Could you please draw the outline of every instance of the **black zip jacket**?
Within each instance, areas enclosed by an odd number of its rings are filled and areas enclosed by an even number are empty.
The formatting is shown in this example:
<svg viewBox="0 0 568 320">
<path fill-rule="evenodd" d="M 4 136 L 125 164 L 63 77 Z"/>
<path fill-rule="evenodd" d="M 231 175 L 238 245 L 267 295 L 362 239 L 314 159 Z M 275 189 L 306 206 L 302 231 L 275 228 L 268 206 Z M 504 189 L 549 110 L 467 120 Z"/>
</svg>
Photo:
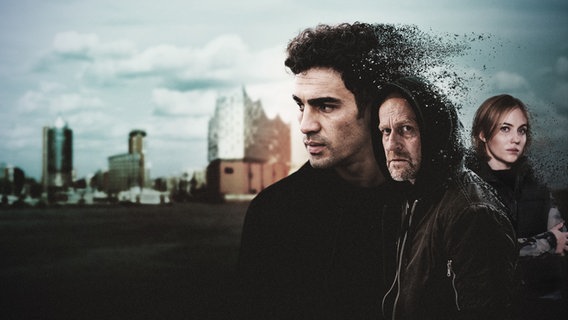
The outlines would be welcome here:
<svg viewBox="0 0 568 320">
<path fill-rule="evenodd" d="M 514 286 L 513 276 L 517 254 L 515 235 L 502 204 L 497 198 L 493 190 L 470 170 L 460 170 L 444 183 L 417 187 L 413 186 L 406 192 L 407 200 L 398 211 L 402 218 L 397 248 L 397 257 L 392 285 L 383 301 L 383 312 L 386 319 L 508 319 Z M 389 208 L 384 216 L 397 215 L 396 210 Z M 385 243 L 392 241 L 385 238 Z"/>
</svg>

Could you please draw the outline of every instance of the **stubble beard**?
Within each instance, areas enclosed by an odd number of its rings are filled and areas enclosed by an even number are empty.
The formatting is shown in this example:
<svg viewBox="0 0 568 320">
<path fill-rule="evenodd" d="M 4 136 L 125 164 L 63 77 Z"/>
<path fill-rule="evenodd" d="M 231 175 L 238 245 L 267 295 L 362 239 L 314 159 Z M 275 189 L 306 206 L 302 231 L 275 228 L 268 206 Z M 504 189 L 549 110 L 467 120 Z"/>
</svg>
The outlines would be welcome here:
<svg viewBox="0 0 568 320">
<path fill-rule="evenodd" d="M 407 163 L 404 168 L 395 168 L 391 165 L 388 166 L 388 169 L 391 176 L 393 180 L 402 182 L 403 181 L 415 180 L 417 175 L 418 169 L 415 165 L 411 163 Z"/>
<path fill-rule="evenodd" d="M 311 166 L 316 169 L 328 169 L 336 166 L 336 162 L 335 160 L 332 156 L 314 155 L 310 155 L 309 157 L 309 161 Z"/>
<path fill-rule="evenodd" d="M 327 169 L 332 168 L 336 166 L 338 161 L 335 156 L 334 157 L 335 152 L 328 141 L 320 136 L 316 135 L 312 136 L 308 136 L 309 139 L 321 143 L 325 146 L 322 152 L 315 154 L 310 154 L 306 145 L 306 151 L 308 151 L 308 159 L 312 167 L 318 169 Z"/>
</svg>

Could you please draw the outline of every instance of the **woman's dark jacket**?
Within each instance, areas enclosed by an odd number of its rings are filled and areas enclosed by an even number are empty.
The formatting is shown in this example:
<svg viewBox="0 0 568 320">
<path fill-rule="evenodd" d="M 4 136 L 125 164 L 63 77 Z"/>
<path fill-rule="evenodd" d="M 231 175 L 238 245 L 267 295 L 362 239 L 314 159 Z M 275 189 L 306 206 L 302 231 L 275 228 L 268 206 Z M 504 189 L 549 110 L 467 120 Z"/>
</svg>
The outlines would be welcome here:
<svg viewBox="0 0 568 320">
<path fill-rule="evenodd" d="M 520 250 L 520 256 L 518 271 L 524 295 L 535 297 L 543 296 L 562 288 L 563 274 L 561 256 L 555 255 L 556 239 L 553 233 L 548 230 L 559 221 L 549 221 L 555 217 L 549 216 L 550 209 L 553 205 L 549 189 L 537 179 L 531 166 L 526 157 L 520 158 L 509 171 L 493 171 L 486 162 L 470 154 L 465 163 L 481 177 L 495 188 L 503 203 L 507 206 L 510 219 L 517 233 Z"/>
</svg>

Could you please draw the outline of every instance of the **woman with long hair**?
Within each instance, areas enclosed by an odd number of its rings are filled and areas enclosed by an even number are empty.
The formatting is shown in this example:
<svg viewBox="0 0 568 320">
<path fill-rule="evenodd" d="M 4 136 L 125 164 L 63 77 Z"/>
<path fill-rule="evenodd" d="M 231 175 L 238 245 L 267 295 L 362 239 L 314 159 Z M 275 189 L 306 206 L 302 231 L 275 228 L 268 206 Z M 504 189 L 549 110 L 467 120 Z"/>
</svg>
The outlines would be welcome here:
<svg viewBox="0 0 568 320">
<path fill-rule="evenodd" d="M 519 319 L 566 319 L 566 263 L 563 256 L 568 249 L 568 233 L 565 224 L 548 188 L 537 176 L 526 154 L 531 141 L 531 129 L 529 113 L 526 106 L 521 100 L 506 94 L 502 94 L 489 98 L 481 104 L 474 117 L 471 134 L 473 151 L 466 161 L 467 165 L 480 176 L 494 187 L 504 204 L 508 207 L 511 221 L 517 233 L 519 248 L 518 276 L 520 281 L 519 303 L 516 307 Z"/>
</svg>

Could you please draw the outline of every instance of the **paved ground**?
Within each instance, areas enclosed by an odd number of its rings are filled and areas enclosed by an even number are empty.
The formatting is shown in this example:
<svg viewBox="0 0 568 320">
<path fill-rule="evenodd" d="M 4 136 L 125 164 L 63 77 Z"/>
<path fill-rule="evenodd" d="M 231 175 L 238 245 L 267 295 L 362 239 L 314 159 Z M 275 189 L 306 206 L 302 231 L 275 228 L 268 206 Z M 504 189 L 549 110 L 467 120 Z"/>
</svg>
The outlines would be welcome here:
<svg viewBox="0 0 568 320">
<path fill-rule="evenodd" d="M 156 206 L 130 207 L 35 209 L 0 211 L 0 319 L 227 319 L 226 303 L 233 289 L 234 271 L 244 213 L 248 203 L 226 204 L 206 204 L 192 203 L 162 207 Z"/>
</svg>

